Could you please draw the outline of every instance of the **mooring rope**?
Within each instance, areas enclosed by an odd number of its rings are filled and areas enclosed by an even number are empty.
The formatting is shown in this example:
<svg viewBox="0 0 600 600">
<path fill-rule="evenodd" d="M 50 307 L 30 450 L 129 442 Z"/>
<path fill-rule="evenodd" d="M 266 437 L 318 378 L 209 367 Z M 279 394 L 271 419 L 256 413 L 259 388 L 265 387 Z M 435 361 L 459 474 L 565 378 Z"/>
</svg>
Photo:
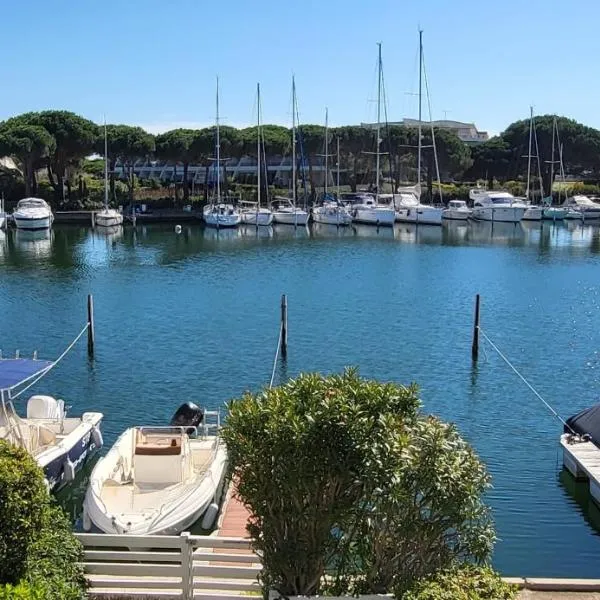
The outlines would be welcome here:
<svg viewBox="0 0 600 600">
<path fill-rule="evenodd" d="M 571 427 L 528 381 L 501 351 L 482 329 L 479 325 L 478 327 L 479 331 L 484 338 L 503 360 L 531 391 L 550 411 L 572 434 L 577 434 Z"/>
<path fill-rule="evenodd" d="M 281 347 L 282 334 L 283 330 L 283 324 L 281 324 L 280 329 L 279 335 L 273 366 L 272 373 L 270 381 L 269 388 L 272 388 L 275 376 L 276 369 L 278 361 L 280 347 Z"/>
<path fill-rule="evenodd" d="M 16 399 L 35 384 L 59 363 L 74 346 L 88 329 L 90 323 L 86 323 L 86 324 L 79 334 L 77 336 L 62 353 L 52 364 L 39 375 L 30 383 L 24 388 L 14 395 L 11 395 L 11 399 Z"/>
</svg>

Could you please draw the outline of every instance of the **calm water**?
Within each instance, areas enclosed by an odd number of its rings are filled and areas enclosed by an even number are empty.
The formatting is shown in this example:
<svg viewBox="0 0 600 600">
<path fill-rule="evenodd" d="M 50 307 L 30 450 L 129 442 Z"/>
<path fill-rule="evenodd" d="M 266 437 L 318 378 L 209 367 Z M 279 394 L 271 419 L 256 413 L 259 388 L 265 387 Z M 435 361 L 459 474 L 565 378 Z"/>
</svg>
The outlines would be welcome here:
<svg viewBox="0 0 600 600">
<path fill-rule="evenodd" d="M 305 370 L 334 371 L 356 364 L 364 376 L 420 384 L 425 410 L 456 422 L 486 462 L 495 482 L 490 496 L 500 537 L 494 565 L 507 575 L 596 577 L 600 556 L 600 510 L 590 505 L 584 487 L 561 474 L 558 442 L 561 426 L 488 347 L 474 370 L 469 359 L 474 294 L 482 293 L 482 326 L 562 416 L 597 402 L 600 379 L 600 229 L 579 224 L 518 226 L 458 225 L 449 228 L 403 227 L 378 233 L 370 227 L 338 232 L 333 229 L 216 232 L 186 225 L 178 236 L 171 226 L 149 226 L 106 235 L 83 228 L 55 228 L 49 237 L 0 232 L 0 347 L 6 352 L 40 350 L 41 356 L 56 357 L 85 323 L 85 294 L 95 294 L 97 345 L 95 362 L 88 364 L 84 342 L 38 387 L 66 399 L 76 413 L 93 409 L 105 412 L 104 437 L 110 445 L 121 430 L 134 424 L 164 424 L 181 402 L 188 400 L 214 407 L 248 389 L 257 389 L 269 380 L 278 333 L 280 293 L 289 294 L 289 358 L 278 379 Z"/>
</svg>

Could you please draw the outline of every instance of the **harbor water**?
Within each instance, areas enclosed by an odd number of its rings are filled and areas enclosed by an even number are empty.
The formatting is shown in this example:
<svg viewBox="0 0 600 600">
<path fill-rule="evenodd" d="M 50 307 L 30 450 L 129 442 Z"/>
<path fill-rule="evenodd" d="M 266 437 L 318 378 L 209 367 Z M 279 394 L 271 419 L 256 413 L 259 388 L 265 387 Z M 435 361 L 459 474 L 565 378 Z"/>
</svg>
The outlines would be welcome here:
<svg viewBox="0 0 600 600">
<path fill-rule="evenodd" d="M 172 225 L 139 226 L 102 232 L 75 226 L 57 226 L 50 232 L 0 231 L 0 347 L 6 357 L 19 349 L 23 357 L 38 349 L 40 357 L 56 358 L 86 322 L 86 294 L 95 294 L 96 357 L 88 362 L 84 343 L 77 346 L 53 372 L 32 390 L 62 397 L 75 415 L 90 409 L 104 412 L 104 441 L 109 447 L 124 428 L 138 424 L 166 424 L 177 407 L 187 400 L 215 409 L 247 390 L 258 390 L 269 382 L 278 335 L 281 293 L 289 295 L 289 346 L 287 363 L 277 368 L 276 382 L 304 371 L 332 372 L 356 365 L 365 377 L 420 384 L 424 410 L 456 423 L 487 464 L 495 485 L 489 494 L 499 537 L 493 564 L 507 576 L 597 577 L 600 560 L 600 510 L 591 504 L 585 487 L 562 473 L 558 440 L 563 427 L 484 341 L 477 366 L 470 359 L 474 296 L 482 294 L 481 326 L 545 398 L 564 417 L 600 400 L 600 227 L 580 223 L 503 225 L 454 223 L 440 228 L 402 225 L 394 229 L 317 227 L 214 230 L 186 224 L 178 235 Z M 82 482 L 62 498 L 77 519 L 83 487 Z"/>
</svg>

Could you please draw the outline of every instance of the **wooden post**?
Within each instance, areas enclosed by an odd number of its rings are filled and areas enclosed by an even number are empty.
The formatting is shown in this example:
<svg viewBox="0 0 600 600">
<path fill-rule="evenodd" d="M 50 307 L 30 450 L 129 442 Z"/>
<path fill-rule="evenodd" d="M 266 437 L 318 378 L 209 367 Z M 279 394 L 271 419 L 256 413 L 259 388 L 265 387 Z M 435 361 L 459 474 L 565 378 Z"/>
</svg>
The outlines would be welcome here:
<svg viewBox="0 0 600 600">
<path fill-rule="evenodd" d="M 283 293 L 281 301 L 281 354 L 283 359 L 287 359 L 287 334 L 288 330 L 287 315 L 287 296 Z"/>
<path fill-rule="evenodd" d="M 90 293 L 87 298 L 88 326 L 87 332 L 88 348 L 88 353 L 89 357 L 93 357 L 94 353 L 94 348 L 95 338 L 94 327 L 93 304 L 93 297 Z"/>
<path fill-rule="evenodd" d="M 480 294 L 477 294 L 475 304 L 475 312 L 473 333 L 472 350 L 472 360 L 476 362 L 478 358 L 479 344 L 479 333 L 480 311 Z"/>
<path fill-rule="evenodd" d="M 180 539 L 182 579 L 182 600 L 192 600 L 194 596 L 193 569 L 193 546 L 191 537 L 189 532 L 182 532 L 180 535 Z"/>
</svg>

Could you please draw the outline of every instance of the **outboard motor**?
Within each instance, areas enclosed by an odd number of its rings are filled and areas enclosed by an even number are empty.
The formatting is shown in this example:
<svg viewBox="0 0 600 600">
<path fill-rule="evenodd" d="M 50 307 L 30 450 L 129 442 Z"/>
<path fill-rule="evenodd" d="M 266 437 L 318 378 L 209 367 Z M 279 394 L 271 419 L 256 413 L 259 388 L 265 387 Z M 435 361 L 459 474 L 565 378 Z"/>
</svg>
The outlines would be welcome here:
<svg viewBox="0 0 600 600">
<path fill-rule="evenodd" d="M 193 428 L 197 427 L 202 423 L 204 416 L 202 409 L 192 402 L 186 402 L 179 407 L 171 419 L 170 426 L 183 427 L 189 427 L 186 434 L 191 435 L 195 432 Z"/>
</svg>

